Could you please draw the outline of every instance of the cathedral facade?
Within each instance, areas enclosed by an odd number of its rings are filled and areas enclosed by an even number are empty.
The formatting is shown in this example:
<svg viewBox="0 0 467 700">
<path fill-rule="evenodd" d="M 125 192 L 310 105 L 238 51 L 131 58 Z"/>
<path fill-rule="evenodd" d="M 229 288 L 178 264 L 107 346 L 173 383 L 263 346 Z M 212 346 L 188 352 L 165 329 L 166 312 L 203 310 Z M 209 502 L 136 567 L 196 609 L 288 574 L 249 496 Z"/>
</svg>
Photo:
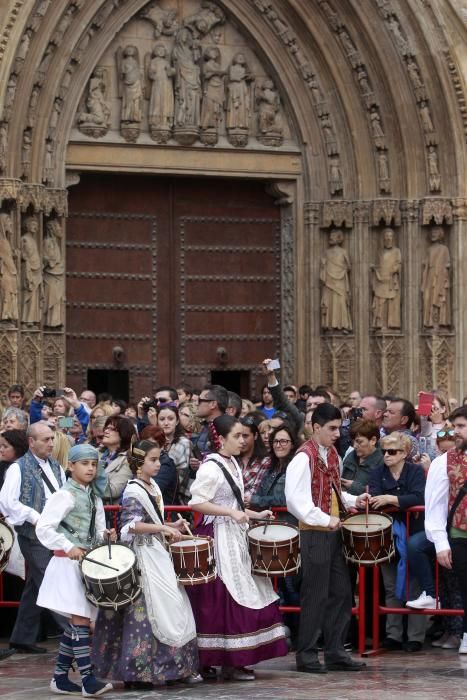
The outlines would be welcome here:
<svg viewBox="0 0 467 700">
<path fill-rule="evenodd" d="M 161 382 L 227 380 L 244 395 L 257 391 L 258 363 L 265 357 L 280 357 L 283 380 L 329 382 L 344 398 L 353 387 L 414 398 L 419 389 L 437 387 L 460 399 L 467 390 L 467 325 L 465 321 L 467 246 L 467 90 L 467 14 L 461 0 L 347 0 L 4 0 L 0 12 L 0 393 L 19 380 L 30 394 L 39 384 L 102 387 L 120 381 L 120 393 L 134 400 Z"/>
</svg>

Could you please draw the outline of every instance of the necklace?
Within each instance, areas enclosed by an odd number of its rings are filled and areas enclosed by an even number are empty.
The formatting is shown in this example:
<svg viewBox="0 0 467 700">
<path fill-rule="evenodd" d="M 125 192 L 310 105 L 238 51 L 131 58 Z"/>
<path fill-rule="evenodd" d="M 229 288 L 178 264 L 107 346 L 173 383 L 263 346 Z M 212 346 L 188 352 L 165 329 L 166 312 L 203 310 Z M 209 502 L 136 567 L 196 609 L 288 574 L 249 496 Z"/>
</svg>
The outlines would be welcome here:
<svg viewBox="0 0 467 700">
<path fill-rule="evenodd" d="M 140 478 L 140 482 L 141 481 L 148 486 L 152 487 L 151 486 L 151 485 L 150 481 L 146 481 L 145 479 Z"/>
</svg>

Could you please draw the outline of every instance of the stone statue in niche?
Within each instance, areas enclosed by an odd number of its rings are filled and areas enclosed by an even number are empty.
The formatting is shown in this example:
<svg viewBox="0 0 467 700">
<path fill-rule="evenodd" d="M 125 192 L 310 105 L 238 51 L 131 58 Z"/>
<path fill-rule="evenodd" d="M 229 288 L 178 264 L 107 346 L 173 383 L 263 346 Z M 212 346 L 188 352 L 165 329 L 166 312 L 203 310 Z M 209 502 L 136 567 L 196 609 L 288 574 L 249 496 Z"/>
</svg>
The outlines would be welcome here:
<svg viewBox="0 0 467 700">
<path fill-rule="evenodd" d="M 50 327 L 57 327 L 63 325 L 64 319 L 65 277 L 65 268 L 63 259 L 61 242 L 63 235 L 61 223 L 56 219 L 52 219 L 46 223 L 46 233 L 43 243 L 43 272 L 44 294 L 44 325 Z"/>
<path fill-rule="evenodd" d="M 244 54 L 240 52 L 234 55 L 228 71 L 226 128 L 229 142 L 236 147 L 245 147 L 248 142 L 252 102 L 251 92 L 255 77 L 249 68 Z"/>
<path fill-rule="evenodd" d="M 177 33 L 172 54 L 173 63 L 175 70 L 175 118 L 174 137 L 181 145 L 192 145 L 198 137 L 199 133 L 201 105 L 201 86 L 200 69 L 198 64 L 201 54 L 201 48 L 199 42 L 193 38 L 192 32 L 187 27 L 183 27 Z"/>
<path fill-rule="evenodd" d="M 357 73 L 357 78 L 360 88 L 362 95 L 366 95 L 372 92 L 369 82 L 369 78 L 366 69 L 361 65 Z"/>
<path fill-rule="evenodd" d="M 225 23 L 226 17 L 223 11 L 215 3 L 208 0 L 202 0 L 201 5 L 201 9 L 197 12 L 185 18 L 183 22 L 184 27 L 189 28 L 194 38 L 198 39 L 209 33 L 216 25 Z"/>
<path fill-rule="evenodd" d="M 170 10 L 164 10 L 159 7 L 159 1 L 153 1 L 139 12 L 138 17 L 142 18 L 150 22 L 154 29 L 154 35 L 158 40 L 162 35 L 166 36 L 170 36 L 174 35 L 178 28 L 177 15 L 177 11 L 172 9 Z"/>
<path fill-rule="evenodd" d="M 39 323 L 41 319 L 42 291 L 42 266 L 37 243 L 38 230 L 39 230 L 37 219 L 32 216 L 26 218 L 23 227 L 23 233 L 21 239 L 22 279 L 21 285 L 22 291 L 22 308 L 21 319 L 23 323 Z"/>
<path fill-rule="evenodd" d="M 338 149 L 337 140 L 334 128 L 329 114 L 324 111 L 323 112 L 320 118 L 321 128 L 322 128 L 325 141 L 326 145 L 326 151 L 328 156 L 333 156 L 338 155 Z"/>
<path fill-rule="evenodd" d="M 3 109 L 3 119 L 6 121 L 10 121 L 12 114 L 12 109 L 15 98 L 17 83 L 17 77 L 13 72 L 9 77 L 7 82 L 6 91 Z"/>
<path fill-rule="evenodd" d="M 260 142 L 268 146 L 280 146 L 283 142 L 283 121 L 281 111 L 281 103 L 279 94 L 272 80 L 266 79 L 263 83 L 257 94 L 258 114 L 258 130 L 257 137 Z"/>
<path fill-rule="evenodd" d="M 341 193 L 343 189 L 343 182 L 339 159 L 340 158 L 334 157 L 330 159 L 329 168 L 329 184 L 331 195 L 337 195 Z"/>
<path fill-rule="evenodd" d="M 276 33 L 288 46 L 292 39 L 292 35 L 288 26 L 279 16 L 272 6 L 265 7 L 265 12 L 266 16 L 273 26 Z"/>
<path fill-rule="evenodd" d="M 429 146 L 428 151 L 429 179 L 430 192 L 438 192 L 441 188 L 441 176 L 439 171 L 438 158 L 437 150 L 435 146 Z"/>
<path fill-rule="evenodd" d="M 54 178 L 54 142 L 50 140 L 46 140 L 46 151 L 44 160 L 43 175 L 43 183 L 49 185 L 53 184 Z"/>
<path fill-rule="evenodd" d="M 393 34 L 396 45 L 402 55 L 406 55 L 409 51 L 409 47 L 408 43 L 402 33 L 400 25 L 397 19 L 394 15 L 391 15 L 389 19 L 388 24 L 389 28 Z"/>
<path fill-rule="evenodd" d="M 37 106 L 39 99 L 41 88 L 40 86 L 36 84 L 31 91 L 28 109 L 27 122 L 27 126 L 32 129 L 35 125 L 37 114 Z"/>
<path fill-rule="evenodd" d="M 422 323 L 425 328 L 442 327 L 449 327 L 451 323 L 450 285 L 451 265 L 449 249 L 443 242 L 444 238 L 444 231 L 441 226 L 433 225 L 430 230 L 431 243 L 422 267 L 422 282 L 421 287 L 423 303 L 423 318 Z"/>
<path fill-rule="evenodd" d="M 154 47 L 151 55 L 147 54 L 145 58 L 145 69 L 147 82 L 151 86 L 147 92 L 150 100 L 149 105 L 148 121 L 151 138 L 159 144 L 166 144 L 170 137 L 174 119 L 174 97 L 173 78 L 175 71 L 167 57 L 167 51 L 164 45 L 158 44 Z"/>
<path fill-rule="evenodd" d="M 379 186 L 380 192 L 390 192 L 390 184 L 389 165 L 387 153 L 384 151 L 379 151 L 377 157 L 378 174 L 379 182 Z"/>
<path fill-rule="evenodd" d="M 370 121 L 372 134 L 375 144 L 378 149 L 385 149 L 385 137 L 384 132 L 381 125 L 381 116 L 378 109 L 373 108 L 370 113 Z"/>
<path fill-rule="evenodd" d="M 383 248 L 380 253 L 377 266 L 370 265 L 373 272 L 372 287 L 373 291 L 372 314 L 372 328 L 385 330 L 392 329 L 398 330 L 401 326 L 401 312 L 400 277 L 402 261 L 401 252 L 394 242 L 394 231 L 390 228 L 385 228 L 382 233 L 383 241 Z"/>
<path fill-rule="evenodd" d="M 7 157 L 8 149 L 8 124 L 4 122 L 0 122 L 0 172 L 4 172 L 6 168 Z"/>
<path fill-rule="evenodd" d="M 89 81 L 88 87 L 88 91 L 85 104 L 85 110 L 78 114 L 78 128 L 83 134 L 97 138 L 103 137 L 109 131 L 110 123 L 111 111 L 107 101 L 108 89 L 108 80 L 106 68 L 101 67 L 96 67 Z"/>
<path fill-rule="evenodd" d="M 32 133 L 30 129 L 25 129 L 23 133 L 22 152 L 21 156 L 22 162 L 22 178 L 26 179 L 29 178 L 31 166 L 31 160 L 32 138 Z"/>
<path fill-rule="evenodd" d="M 347 54 L 347 55 L 351 55 L 356 52 L 356 48 L 350 36 L 347 31 L 343 29 L 339 33 L 339 37 L 344 48 Z"/>
<path fill-rule="evenodd" d="M 42 57 L 42 59 L 37 72 L 37 83 L 42 86 L 47 76 L 47 73 L 56 48 L 56 46 L 53 42 L 49 42 Z"/>
<path fill-rule="evenodd" d="M 203 143 L 207 145 L 215 145 L 218 140 L 219 125 L 221 124 L 224 112 L 225 104 L 225 79 L 226 71 L 222 70 L 221 63 L 221 54 L 218 47 L 209 47 L 205 49 L 202 73 L 203 96 L 201 114 L 201 134 L 200 138 Z"/>
<path fill-rule="evenodd" d="M 11 243 L 13 236 L 13 224 L 10 215 L 6 213 L 0 213 L 0 321 L 14 321 L 18 320 L 18 275 Z"/>
<path fill-rule="evenodd" d="M 420 104 L 419 111 L 423 129 L 425 133 L 425 141 L 427 145 L 436 145 L 436 138 L 434 132 L 435 131 L 430 109 L 427 102 L 424 99 Z"/>
<path fill-rule="evenodd" d="M 119 48 L 117 52 L 117 63 L 119 82 L 119 96 L 122 100 L 121 111 L 121 134 L 126 141 L 133 143 L 139 138 L 142 115 L 143 89 L 139 54 L 138 47 L 131 45 L 127 45 L 124 49 Z"/>
<path fill-rule="evenodd" d="M 320 280 L 322 284 L 321 303 L 321 326 L 323 330 L 337 330 L 349 333 L 352 329 L 350 301 L 350 281 L 351 263 L 347 252 L 343 247 L 344 235 L 341 229 L 332 229 L 329 235 L 329 246 L 321 259 L 320 272 Z"/>
<path fill-rule="evenodd" d="M 27 27 L 21 39 L 20 44 L 16 53 L 15 58 L 15 72 L 18 73 L 20 72 L 25 59 L 28 52 L 33 34 L 33 31 L 31 27 Z"/>
<path fill-rule="evenodd" d="M 407 69 L 412 85 L 416 90 L 423 87 L 423 83 L 421 78 L 419 69 L 415 59 L 410 57 L 407 62 Z"/>
<path fill-rule="evenodd" d="M 48 138 L 53 140 L 55 139 L 58 123 L 63 106 L 63 102 L 60 97 L 55 97 L 54 102 L 53 109 L 50 118 L 48 132 Z"/>
<path fill-rule="evenodd" d="M 311 92 L 314 104 L 319 104 L 323 102 L 324 98 L 322 93 L 318 82 L 315 75 L 311 75 L 307 82 L 309 88 Z"/>
</svg>

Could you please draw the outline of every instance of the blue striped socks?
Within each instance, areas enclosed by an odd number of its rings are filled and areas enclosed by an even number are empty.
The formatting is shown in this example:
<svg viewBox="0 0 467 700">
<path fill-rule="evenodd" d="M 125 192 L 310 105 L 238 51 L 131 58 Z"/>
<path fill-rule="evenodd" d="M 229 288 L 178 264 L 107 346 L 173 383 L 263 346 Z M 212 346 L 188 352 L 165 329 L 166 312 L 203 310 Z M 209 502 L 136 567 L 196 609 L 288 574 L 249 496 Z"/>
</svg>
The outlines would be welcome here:
<svg viewBox="0 0 467 700">
<path fill-rule="evenodd" d="M 72 632 L 71 637 L 73 652 L 74 657 L 78 666 L 83 682 L 88 676 L 92 675 L 92 669 L 90 657 L 90 632 L 89 627 L 81 625 L 71 625 Z"/>
<path fill-rule="evenodd" d="M 61 635 L 58 654 L 54 674 L 55 677 L 62 676 L 67 676 L 72 664 L 74 656 L 71 634 L 71 627 L 69 623 Z"/>
</svg>

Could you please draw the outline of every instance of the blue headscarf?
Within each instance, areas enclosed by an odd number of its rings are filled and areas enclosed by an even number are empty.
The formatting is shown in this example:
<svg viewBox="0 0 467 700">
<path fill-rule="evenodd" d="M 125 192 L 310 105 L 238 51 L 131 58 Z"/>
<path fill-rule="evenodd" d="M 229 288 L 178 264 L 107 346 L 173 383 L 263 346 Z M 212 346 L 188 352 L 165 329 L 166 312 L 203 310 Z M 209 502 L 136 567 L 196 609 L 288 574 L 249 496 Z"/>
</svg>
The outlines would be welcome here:
<svg viewBox="0 0 467 700">
<path fill-rule="evenodd" d="M 99 460 L 99 453 L 96 448 L 89 444 L 85 443 L 86 444 L 81 444 L 75 445 L 69 450 L 68 457 L 68 461 L 71 463 L 82 460 Z"/>
</svg>

